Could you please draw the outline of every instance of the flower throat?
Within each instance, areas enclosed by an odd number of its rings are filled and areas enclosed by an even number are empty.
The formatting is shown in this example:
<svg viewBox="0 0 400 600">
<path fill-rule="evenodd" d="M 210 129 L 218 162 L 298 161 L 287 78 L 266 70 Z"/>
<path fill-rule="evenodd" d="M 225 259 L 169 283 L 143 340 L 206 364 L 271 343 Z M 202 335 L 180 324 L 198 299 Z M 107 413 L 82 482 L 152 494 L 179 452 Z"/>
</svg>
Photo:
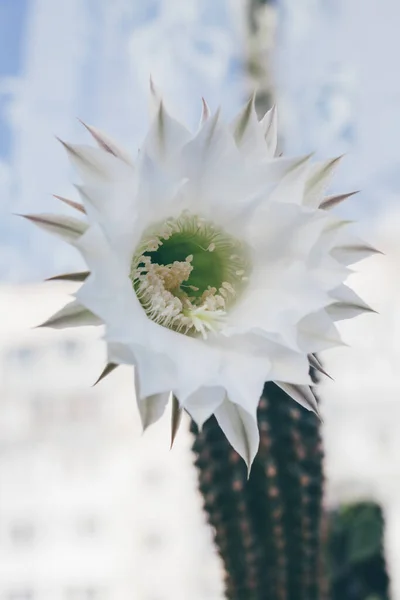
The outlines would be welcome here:
<svg viewBox="0 0 400 600">
<path fill-rule="evenodd" d="M 202 335 L 205 339 L 210 332 L 218 330 L 223 323 L 227 311 L 245 286 L 248 278 L 249 266 L 246 249 L 241 242 L 203 218 L 184 212 L 176 219 L 170 219 L 164 223 L 146 231 L 132 261 L 131 268 L 131 279 L 136 293 L 148 317 L 159 324 L 187 335 Z"/>
</svg>

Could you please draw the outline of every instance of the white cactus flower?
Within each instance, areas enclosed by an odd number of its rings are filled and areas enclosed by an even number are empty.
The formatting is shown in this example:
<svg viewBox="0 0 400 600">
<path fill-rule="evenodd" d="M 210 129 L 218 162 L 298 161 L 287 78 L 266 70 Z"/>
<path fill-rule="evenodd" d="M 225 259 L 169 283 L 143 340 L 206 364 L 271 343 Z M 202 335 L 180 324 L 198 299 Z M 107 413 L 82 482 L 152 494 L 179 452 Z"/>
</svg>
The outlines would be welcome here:
<svg viewBox="0 0 400 600">
<path fill-rule="evenodd" d="M 170 395 L 201 426 L 213 413 L 229 441 L 250 467 L 260 444 L 256 411 L 265 381 L 274 381 L 307 409 L 317 411 L 317 404 L 310 388 L 309 367 L 321 368 L 312 354 L 342 343 L 334 322 L 371 309 L 344 284 L 349 272 L 348 265 L 376 251 L 352 237 L 347 224 L 327 210 L 351 194 L 328 198 L 324 194 L 337 159 L 315 164 L 307 157 L 296 158 L 276 157 L 277 137 L 276 109 L 272 109 L 258 122 L 252 98 L 232 124 L 224 124 L 219 113 L 212 116 L 205 102 L 199 129 L 193 134 L 168 114 L 153 87 L 154 119 L 136 161 L 99 130 L 87 125 L 99 148 L 63 143 L 83 182 L 77 187 L 83 204 L 60 198 L 86 215 L 85 221 L 57 215 L 24 215 L 41 227 L 58 234 L 79 250 L 87 264 L 88 272 L 57 277 L 84 281 L 73 301 L 43 325 L 57 327 L 104 323 L 110 371 L 117 364 L 134 364 L 138 406 L 145 427 L 161 417 Z"/>
</svg>

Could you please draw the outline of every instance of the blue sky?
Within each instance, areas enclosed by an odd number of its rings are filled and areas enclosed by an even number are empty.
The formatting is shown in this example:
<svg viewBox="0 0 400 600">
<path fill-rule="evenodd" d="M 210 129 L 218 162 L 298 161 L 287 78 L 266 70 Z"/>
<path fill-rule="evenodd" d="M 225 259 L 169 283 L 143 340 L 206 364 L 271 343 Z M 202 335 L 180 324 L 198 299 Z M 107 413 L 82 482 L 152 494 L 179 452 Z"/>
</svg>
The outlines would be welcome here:
<svg viewBox="0 0 400 600">
<path fill-rule="evenodd" d="M 27 4 L 27 0 L 0 0 L 0 80 L 10 77 L 14 77 L 21 73 L 23 56 L 22 58 L 23 47 L 22 38 L 25 24 Z M 0 94 L 0 157 L 4 159 L 9 155 L 11 144 L 11 132 L 6 118 L 4 114 L 7 102 L 9 98 L 7 94 Z"/>
<path fill-rule="evenodd" d="M 75 252 L 10 214 L 16 212 L 44 212 L 69 209 L 56 205 L 51 193 L 74 196 L 73 176 L 54 135 L 79 142 L 87 139 L 77 117 L 102 127 L 135 152 L 146 129 L 149 72 L 162 89 L 167 102 L 191 126 L 197 123 L 201 96 L 205 96 L 213 109 L 221 103 L 230 117 L 242 102 L 247 92 L 241 69 L 244 53 L 243 18 L 238 7 L 245 5 L 234 0 L 169 0 L 67 0 L 0 0 L 0 280 L 15 281 L 37 280 L 54 273 L 82 266 Z M 335 190 L 364 190 L 345 209 L 346 216 L 361 218 L 363 229 L 373 228 L 383 209 L 397 211 L 400 181 L 399 116 L 400 82 L 396 75 L 400 43 L 396 26 L 400 19 L 400 6 L 396 0 L 334 0 L 280 0 L 275 60 L 275 76 L 277 96 L 286 151 L 291 154 L 315 152 L 320 157 L 349 154 L 338 172 Z"/>
</svg>

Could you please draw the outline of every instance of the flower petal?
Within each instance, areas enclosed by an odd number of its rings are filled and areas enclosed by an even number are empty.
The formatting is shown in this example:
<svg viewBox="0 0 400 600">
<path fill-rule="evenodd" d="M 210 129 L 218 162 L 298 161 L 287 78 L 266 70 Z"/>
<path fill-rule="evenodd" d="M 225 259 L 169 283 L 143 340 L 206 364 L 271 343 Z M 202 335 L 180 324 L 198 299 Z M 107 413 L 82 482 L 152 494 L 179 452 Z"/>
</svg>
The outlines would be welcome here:
<svg viewBox="0 0 400 600">
<path fill-rule="evenodd" d="M 269 155 L 266 148 L 264 135 L 259 123 L 255 109 L 255 92 L 249 100 L 245 107 L 232 123 L 232 129 L 234 138 L 237 145 L 240 150 L 246 158 L 262 158 Z"/>
<path fill-rule="evenodd" d="M 308 373 L 308 360 L 304 353 L 297 352 L 280 344 L 265 340 L 266 348 L 268 348 L 268 356 L 271 363 L 270 371 L 268 376 L 268 380 L 277 380 L 299 384 L 307 384 L 311 383 L 310 377 Z"/>
<path fill-rule="evenodd" d="M 23 214 L 25 215 L 20 215 L 46 231 L 55 235 L 70 243 L 80 238 L 84 234 L 88 227 L 86 223 L 74 218 L 62 215 L 46 214 Z"/>
<path fill-rule="evenodd" d="M 133 166 L 133 162 L 131 158 L 127 152 L 122 148 L 109 136 L 105 133 L 99 129 L 85 123 L 81 121 L 83 125 L 89 132 L 93 137 L 101 149 L 117 157 L 123 161 L 128 165 Z"/>
<path fill-rule="evenodd" d="M 247 466 L 249 473 L 259 447 L 259 434 L 256 411 L 251 414 L 240 406 L 233 403 L 226 399 L 215 411 L 215 416 L 221 428 L 229 442 L 236 451 L 244 460 Z"/>
<path fill-rule="evenodd" d="M 142 147 L 142 151 L 147 153 L 150 157 L 163 163 L 173 168 L 176 157 L 183 145 L 189 141 L 190 137 L 190 133 L 185 127 L 172 117 L 168 113 L 165 108 L 163 102 L 160 102 L 155 118 Z"/>
<path fill-rule="evenodd" d="M 84 145 L 69 144 L 60 140 L 67 152 L 71 162 L 78 171 L 84 182 L 88 184 L 103 184 L 108 181 L 128 181 L 134 176 L 134 171 L 132 167 L 117 157 L 102 149 Z"/>
<path fill-rule="evenodd" d="M 298 328 L 298 347 L 307 354 L 319 352 L 330 348 L 347 345 L 343 341 L 332 319 L 324 308 L 303 318 L 300 322 Z"/>
<path fill-rule="evenodd" d="M 312 368 L 326 376 L 333 381 L 333 379 L 323 368 L 321 364 L 316 356 L 312 354 L 308 355 L 309 364 Z"/>
<path fill-rule="evenodd" d="M 271 158 L 275 156 L 277 148 L 278 131 L 277 128 L 277 109 L 275 105 L 264 115 L 260 122 L 263 131 L 268 153 Z"/>
<path fill-rule="evenodd" d="M 350 265 L 360 261 L 371 256 L 375 254 L 382 254 L 384 253 L 369 245 L 355 239 L 353 244 L 341 245 L 334 248 L 331 252 L 332 256 L 341 263 L 346 265 Z"/>
<path fill-rule="evenodd" d="M 57 195 L 53 195 L 55 198 L 59 200 L 78 211 L 86 215 L 86 211 L 83 205 L 81 204 L 66 198 Z"/>
<path fill-rule="evenodd" d="M 206 421 L 208 420 L 215 411 L 223 402 L 226 396 L 226 392 L 224 388 L 219 386 L 214 386 L 212 387 L 201 387 L 187 398 L 184 403 L 184 407 L 198 426 L 200 430 Z"/>
<path fill-rule="evenodd" d="M 359 191 L 355 191 L 353 192 L 336 195 L 332 195 L 324 198 L 319 207 L 324 210 L 329 210 L 335 207 L 352 196 L 359 193 Z"/>
<path fill-rule="evenodd" d="M 150 426 L 158 421 L 163 415 L 169 400 L 170 393 L 166 392 L 164 393 L 158 393 L 142 399 L 138 399 L 138 407 L 143 430 L 144 431 Z"/>
<path fill-rule="evenodd" d="M 82 272 L 70 273 L 58 275 L 48 278 L 44 281 L 64 281 L 81 282 L 85 281 L 90 274 L 90 272 L 88 271 L 84 271 Z"/>
<path fill-rule="evenodd" d="M 150 407 L 156 407 L 160 405 L 161 400 L 159 396 L 163 394 L 169 394 L 174 381 L 175 369 L 174 364 L 168 356 L 158 355 L 153 353 L 149 350 L 136 344 L 126 344 L 119 342 L 109 341 L 106 334 L 108 357 L 108 363 L 134 365 L 135 369 L 135 384 L 136 398 L 143 422 L 147 422 L 145 418 L 147 409 L 144 404 L 148 398 L 153 398 L 149 402 Z M 150 409 L 149 415 L 153 414 Z"/>
<path fill-rule="evenodd" d="M 334 172 L 343 157 L 341 156 L 336 158 L 320 162 L 312 166 L 311 173 L 306 186 L 304 200 L 304 204 L 309 206 L 316 207 L 320 206 L 322 200 L 329 185 Z"/>
<path fill-rule="evenodd" d="M 114 371 L 119 365 L 117 364 L 108 362 L 100 375 L 93 385 L 93 387 L 95 386 L 102 380 Z"/>
<path fill-rule="evenodd" d="M 279 387 L 294 400 L 302 406 L 308 410 L 314 412 L 321 419 L 317 400 L 309 386 L 294 385 L 292 384 L 276 381 L 275 382 L 278 387 Z"/>
<path fill-rule="evenodd" d="M 308 155 L 298 160 L 297 164 L 284 175 L 278 183 L 274 190 L 269 197 L 269 203 L 276 202 L 276 203 L 285 202 L 301 205 L 304 201 L 304 196 L 306 184 L 308 178 L 310 167 L 309 161 L 312 155 Z"/>
<path fill-rule="evenodd" d="M 154 119 L 160 108 L 160 105 L 162 101 L 161 95 L 158 88 L 154 82 L 152 76 L 150 76 L 149 86 L 150 96 L 149 101 L 150 99 L 150 115 L 151 119 Z"/>
<path fill-rule="evenodd" d="M 175 440 L 182 418 L 183 412 L 183 408 L 179 403 L 179 401 L 173 393 L 172 398 L 171 421 L 171 441 L 170 448 L 172 449 Z"/>
<path fill-rule="evenodd" d="M 204 124 L 211 116 L 211 111 L 209 106 L 204 98 L 202 98 L 202 113 L 200 121 L 200 129 Z"/>
<path fill-rule="evenodd" d="M 104 324 L 100 319 L 88 310 L 77 301 L 73 301 L 68 304 L 62 309 L 53 315 L 38 327 L 46 327 L 58 329 L 81 326 L 100 325 Z"/>
<path fill-rule="evenodd" d="M 352 289 L 345 285 L 341 285 L 329 294 L 338 301 L 325 308 L 327 312 L 333 320 L 337 321 L 352 318 L 360 314 L 367 312 L 376 312 L 355 293 Z"/>
</svg>

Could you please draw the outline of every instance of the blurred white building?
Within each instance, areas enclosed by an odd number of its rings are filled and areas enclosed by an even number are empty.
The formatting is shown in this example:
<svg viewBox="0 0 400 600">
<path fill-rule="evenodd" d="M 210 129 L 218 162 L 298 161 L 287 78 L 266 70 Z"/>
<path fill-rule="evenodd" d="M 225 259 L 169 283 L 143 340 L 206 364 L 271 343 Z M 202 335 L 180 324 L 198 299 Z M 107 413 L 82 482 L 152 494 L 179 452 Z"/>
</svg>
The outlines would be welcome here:
<svg viewBox="0 0 400 600">
<path fill-rule="evenodd" d="M 65 301 L 60 286 L 50 284 L 37 287 L 4 287 L 0 291 L 0 597 L 4 600 L 154 600 L 221 599 L 220 567 L 212 547 L 209 530 L 205 526 L 196 489 L 196 476 L 188 449 L 191 440 L 186 428 L 182 426 L 174 449 L 169 453 L 169 418 L 142 434 L 136 410 L 131 371 L 121 368 L 95 388 L 91 387 L 104 365 L 104 349 L 95 328 L 71 329 L 65 332 L 28 328 L 38 324 Z"/>
<path fill-rule="evenodd" d="M 327 500 L 330 505 L 366 499 L 376 501 L 382 506 L 386 522 L 385 533 L 385 549 L 390 575 L 392 600 L 400 600 L 400 573 L 398 567 L 400 556 L 400 307 L 400 241 L 399 236 L 400 212 L 392 210 L 380 218 L 375 227 L 375 245 L 385 253 L 360 263 L 357 268 L 358 273 L 352 276 L 355 289 L 379 313 L 362 316 L 343 325 L 343 336 L 349 347 L 329 351 L 325 355 L 324 365 L 336 381 L 327 384 L 322 392 L 323 402 L 325 444 L 327 456 L 326 470 L 327 478 Z"/>
</svg>

